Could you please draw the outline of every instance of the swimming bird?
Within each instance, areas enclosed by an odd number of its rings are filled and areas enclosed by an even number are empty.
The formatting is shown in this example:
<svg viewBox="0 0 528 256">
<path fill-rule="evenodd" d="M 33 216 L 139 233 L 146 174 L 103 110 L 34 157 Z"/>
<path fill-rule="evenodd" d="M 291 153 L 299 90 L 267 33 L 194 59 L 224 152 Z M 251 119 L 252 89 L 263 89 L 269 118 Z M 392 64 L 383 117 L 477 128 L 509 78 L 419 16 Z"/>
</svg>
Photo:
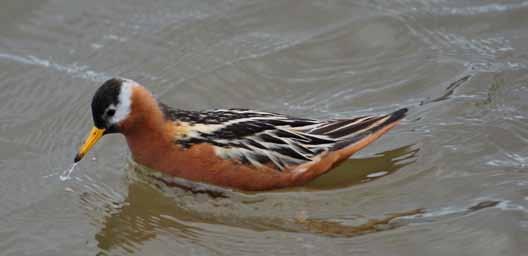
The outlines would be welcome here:
<svg viewBox="0 0 528 256">
<path fill-rule="evenodd" d="M 135 162 L 173 177 L 243 190 L 266 190 L 301 185 L 325 173 L 393 128 L 405 115 L 407 109 L 403 108 L 386 115 L 374 116 L 362 116 L 345 119 L 318 120 L 294 117 L 282 114 L 245 109 L 218 109 L 199 111 L 191 111 L 172 108 L 161 102 L 145 87 L 132 80 L 120 78 L 113 78 L 103 83 L 96 91 L 91 104 L 94 126 L 76 155 L 74 162 L 81 160 L 100 138 L 108 134 L 119 133 L 124 135 Z"/>
</svg>

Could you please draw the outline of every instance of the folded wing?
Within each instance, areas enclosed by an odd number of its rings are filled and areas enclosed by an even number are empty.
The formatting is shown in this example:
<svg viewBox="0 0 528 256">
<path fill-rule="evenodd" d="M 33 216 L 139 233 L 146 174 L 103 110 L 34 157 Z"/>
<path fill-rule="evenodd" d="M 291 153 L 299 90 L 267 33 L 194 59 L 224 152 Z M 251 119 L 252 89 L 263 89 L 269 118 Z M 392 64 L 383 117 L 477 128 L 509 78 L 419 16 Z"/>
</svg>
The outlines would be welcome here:
<svg viewBox="0 0 528 256">
<path fill-rule="evenodd" d="M 187 124 L 189 137 L 180 138 L 175 142 L 185 147 L 189 147 L 195 144 L 206 143 L 214 145 L 216 153 L 221 157 L 238 161 L 258 167 L 264 165 L 273 166 L 277 171 L 282 171 L 292 165 L 296 165 L 311 161 L 319 155 L 332 151 L 338 150 L 354 143 L 384 127 L 399 120 L 405 116 L 406 109 L 401 109 L 388 115 L 380 116 L 364 116 L 348 119 L 327 120 L 323 121 L 299 118 L 273 113 L 241 109 L 222 109 L 198 112 L 194 111 L 170 110 L 165 107 L 166 116 L 176 122 Z"/>
</svg>

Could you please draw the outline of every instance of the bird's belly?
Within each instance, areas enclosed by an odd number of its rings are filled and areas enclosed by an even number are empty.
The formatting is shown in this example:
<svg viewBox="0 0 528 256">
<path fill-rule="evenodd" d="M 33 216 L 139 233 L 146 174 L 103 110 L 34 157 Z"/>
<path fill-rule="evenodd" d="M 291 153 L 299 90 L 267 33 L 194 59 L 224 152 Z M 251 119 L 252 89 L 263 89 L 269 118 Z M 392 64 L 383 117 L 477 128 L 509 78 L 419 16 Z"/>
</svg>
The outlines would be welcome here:
<svg viewBox="0 0 528 256">
<path fill-rule="evenodd" d="M 241 163 L 235 160 L 225 159 L 219 156 L 215 153 L 214 146 L 207 144 L 197 144 L 185 149 L 174 143 L 167 144 L 147 143 L 140 143 L 128 140 L 130 151 L 131 149 L 133 160 L 140 164 L 169 175 L 178 177 L 194 181 L 204 182 L 220 186 L 235 188 L 245 190 L 265 190 L 290 186 L 296 183 L 292 173 L 286 172 L 280 172 L 276 170 L 265 166 L 258 168 L 251 165 Z"/>
</svg>

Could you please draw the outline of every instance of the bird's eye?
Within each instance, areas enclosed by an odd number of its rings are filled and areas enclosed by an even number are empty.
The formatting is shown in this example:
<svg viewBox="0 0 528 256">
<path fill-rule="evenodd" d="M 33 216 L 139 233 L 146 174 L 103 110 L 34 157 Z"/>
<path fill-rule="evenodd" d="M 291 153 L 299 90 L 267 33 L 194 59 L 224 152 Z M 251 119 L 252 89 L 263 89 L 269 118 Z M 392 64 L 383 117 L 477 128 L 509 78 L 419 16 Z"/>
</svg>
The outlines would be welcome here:
<svg viewBox="0 0 528 256">
<path fill-rule="evenodd" d="M 107 116 L 111 117 L 112 116 L 115 114 L 115 109 L 108 109 L 107 112 Z"/>
</svg>

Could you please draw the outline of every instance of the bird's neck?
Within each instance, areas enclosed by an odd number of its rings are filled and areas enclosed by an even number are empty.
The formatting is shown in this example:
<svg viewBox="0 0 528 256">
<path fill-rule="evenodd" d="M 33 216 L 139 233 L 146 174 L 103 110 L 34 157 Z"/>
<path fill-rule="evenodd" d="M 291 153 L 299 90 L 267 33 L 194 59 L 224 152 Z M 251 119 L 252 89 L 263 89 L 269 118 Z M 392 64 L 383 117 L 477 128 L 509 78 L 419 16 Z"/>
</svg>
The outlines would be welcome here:
<svg viewBox="0 0 528 256">
<path fill-rule="evenodd" d="M 167 133 L 167 128 L 170 127 L 169 121 L 166 120 L 157 100 L 148 90 L 141 86 L 138 86 L 133 88 L 131 110 L 129 116 L 120 126 L 120 130 L 125 136 L 130 149 L 135 160 L 142 162 L 141 159 L 156 159 L 152 156 L 143 154 L 151 154 L 157 152 L 155 149 L 170 147 L 172 143 L 172 138 L 170 138 L 170 133 Z"/>
<path fill-rule="evenodd" d="M 145 131 L 157 132 L 161 132 L 161 130 L 165 121 L 162 112 L 156 99 L 148 90 L 141 86 L 136 86 L 132 89 L 131 102 L 131 110 L 129 115 L 120 125 L 120 130 L 125 136 L 136 133 L 145 133 Z"/>
</svg>

